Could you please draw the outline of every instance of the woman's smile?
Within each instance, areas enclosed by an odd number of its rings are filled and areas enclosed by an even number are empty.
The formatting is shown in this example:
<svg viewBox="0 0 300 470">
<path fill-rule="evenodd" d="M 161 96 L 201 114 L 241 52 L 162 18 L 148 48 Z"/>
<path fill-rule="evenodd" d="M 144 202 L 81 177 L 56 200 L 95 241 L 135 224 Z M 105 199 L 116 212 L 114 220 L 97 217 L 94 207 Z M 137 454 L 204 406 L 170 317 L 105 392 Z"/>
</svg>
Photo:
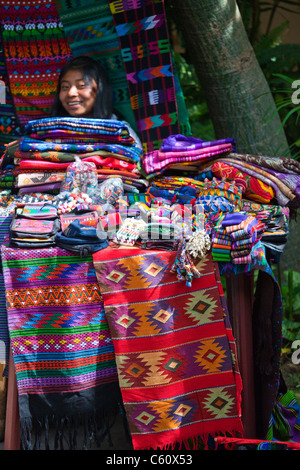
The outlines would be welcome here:
<svg viewBox="0 0 300 470">
<path fill-rule="evenodd" d="M 64 76 L 61 81 L 61 85 L 59 97 L 63 107 L 71 116 L 76 117 L 80 116 L 85 117 L 92 117 L 92 113 L 97 93 L 97 84 L 93 79 L 90 83 L 86 83 L 80 70 L 69 70 Z"/>
</svg>

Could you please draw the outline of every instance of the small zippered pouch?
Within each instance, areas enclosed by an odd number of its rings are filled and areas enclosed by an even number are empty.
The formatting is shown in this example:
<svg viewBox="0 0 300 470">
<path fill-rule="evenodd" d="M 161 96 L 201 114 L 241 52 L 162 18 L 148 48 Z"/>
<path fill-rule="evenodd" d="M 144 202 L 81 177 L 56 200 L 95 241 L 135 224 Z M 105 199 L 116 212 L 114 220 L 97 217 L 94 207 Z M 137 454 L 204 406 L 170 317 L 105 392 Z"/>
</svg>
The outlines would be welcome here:
<svg viewBox="0 0 300 470">
<path fill-rule="evenodd" d="M 20 207 L 16 209 L 16 215 L 20 217 L 28 218 L 33 219 L 53 219 L 57 218 L 57 209 L 53 205 L 44 203 L 42 204 L 27 204 L 23 207 Z"/>
<path fill-rule="evenodd" d="M 10 228 L 10 238 L 33 238 L 44 239 L 53 237 L 58 231 L 60 227 L 60 223 L 58 218 L 52 220 L 32 219 L 24 217 L 19 217 L 15 216 L 12 220 Z"/>
</svg>

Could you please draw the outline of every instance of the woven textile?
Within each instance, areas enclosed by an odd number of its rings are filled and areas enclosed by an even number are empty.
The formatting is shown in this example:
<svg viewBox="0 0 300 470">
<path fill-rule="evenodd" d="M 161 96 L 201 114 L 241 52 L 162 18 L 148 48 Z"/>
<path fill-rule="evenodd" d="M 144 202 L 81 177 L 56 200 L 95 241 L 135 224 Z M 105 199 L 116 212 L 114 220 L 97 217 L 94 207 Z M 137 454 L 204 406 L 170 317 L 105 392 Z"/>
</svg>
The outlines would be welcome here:
<svg viewBox="0 0 300 470">
<path fill-rule="evenodd" d="M 202 276 L 198 279 L 194 279 L 191 288 L 186 287 L 185 282 L 178 280 L 175 273 L 170 272 L 175 260 L 176 251 L 146 251 L 127 247 L 118 249 L 108 248 L 93 255 L 95 269 L 103 297 L 105 310 L 114 344 L 120 386 L 134 449 L 167 448 L 179 443 L 186 447 L 197 446 L 198 441 L 222 432 L 242 433 L 240 418 L 240 379 L 235 360 L 235 346 L 228 320 L 220 278 L 209 255 L 196 265 Z"/>
<path fill-rule="evenodd" d="M 121 51 L 127 78 L 132 108 L 135 116 L 138 130 L 144 142 L 160 141 L 164 138 L 180 131 L 179 127 L 175 91 L 174 74 L 163 0 L 159 1 L 145 0 L 138 2 L 117 1 L 109 0 L 110 6 L 120 43 Z"/>
<path fill-rule="evenodd" d="M 267 438 L 270 440 L 274 439 L 284 441 L 290 441 L 300 443 L 300 406 L 296 396 L 292 390 L 286 390 L 286 392 L 279 395 L 275 403 L 270 422 Z"/>
<path fill-rule="evenodd" d="M 181 89 L 173 62 L 166 27 L 164 8 L 162 1 L 128 2 L 130 10 L 125 12 L 124 3 L 120 2 L 119 6 L 107 0 L 55 0 L 73 55 L 87 55 L 101 62 L 108 74 L 112 85 L 115 110 L 131 125 L 134 130 L 138 131 L 146 151 L 150 151 L 159 148 L 162 138 L 172 133 L 177 133 L 180 126 L 182 132 L 190 133 L 189 120 Z"/>
<path fill-rule="evenodd" d="M 254 156 L 239 154 L 230 154 L 225 158 L 221 158 L 215 163 L 211 167 L 212 172 L 219 178 L 225 178 L 229 180 L 233 180 L 242 187 L 246 198 L 259 202 L 268 203 L 275 197 L 279 205 L 297 208 L 300 206 L 300 180 L 298 171 L 296 165 L 291 165 L 283 166 L 288 162 L 283 162 L 280 158 L 276 166 L 271 158 L 257 157 L 257 164 L 253 164 Z M 279 169 L 270 168 L 272 163 L 274 167 Z M 292 167 L 297 171 L 291 171 Z"/>
<path fill-rule="evenodd" d="M 54 95 L 60 70 L 62 66 L 71 55 L 71 51 L 63 30 L 57 11 L 55 3 L 51 0 L 25 0 L 20 3 L 9 0 L 3 0 L 0 5 L 0 11 L 3 46 L 10 88 L 14 103 L 15 111 L 21 125 L 25 125 L 30 119 L 38 119 L 47 116 L 52 105 Z"/>
<path fill-rule="evenodd" d="M 199 149 L 183 151 L 171 151 L 163 152 L 159 150 L 156 150 L 152 152 L 145 153 L 142 160 L 142 169 L 145 173 L 147 178 L 151 178 L 160 174 L 177 164 L 201 164 L 211 160 L 220 154 L 225 154 L 231 151 L 232 147 L 232 143 L 224 143 L 218 144 L 218 140 L 216 143 L 213 142 L 209 145 Z"/>
<path fill-rule="evenodd" d="M 29 434 L 32 426 L 39 431 L 44 423 L 45 427 L 53 421 L 62 432 L 66 426 L 65 438 L 70 437 L 70 448 L 75 447 L 76 423 L 82 421 L 90 431 L 97 431 L 97 425 L 104 425 L 107 414 L 118 408 L 120 399 L 113 345 L 104 312 L 102 300 L 91 257 L 81 258 L 68 251 L 58 248 L 26 250 L 12 248 L 2 245 L 2 260 L 5 284 L 9 332 L 16 371 L 22 434 L 22 443 L 25 448 L 31 447 Z M 92 423 L 94 417 L 95 429 L 89 429 L 88 425 Z M 74 427 L 74 436 L 70 436 Z"/>
<path fill-rule="evenodd" d="M 114 25 L 108 2 L 107 0 L 56 0 L 56 3 L 60 18 L 63 24 L 64 30 L 74 56 L 83 55 L 88 55 L 95 59 L 100 61 L 108 74 L 113 88 L 114 104 L 116 110 L 136 129 L 135 122 L 131 106 L 126 76 L 120 52 L 119 42 Z"/>
<path fill-rule="evenodd" d="M 0 99 L 0 150 L 1 154 L 5 149 L 5 145 L 15 139 L 19 135 L 18 122 L 15 112 L 13 104 L 13 100 L 10 92 L 9 83 L 9 78 L 7 72 L 3 47 L 1 31 L 0 27 L 0 80 L 4 82 L 6 87 L 5 94 L 5 100 L 3 103 Z"/>
<path fill-rule="evenodd" d="M 1 294 L 0 299 L 0 362 L 5 364 L 3 371 L 3 376 L 7 376 L 8 370 L 7 366 L 9 357 L 9 348 L 10 344 L 7 320 L 7 314 L 5 297 L 4 293 L 5 289 L 4 279 L 2 267 L 1 266 L 0 275 L 0 290 Z M 10 226 L 12 219 L 12 215 L 0 215 L 0 245 L 8 237 L 9 233 Z M 0 378 L 1 381 L 1 375 Z"/>
</svg>

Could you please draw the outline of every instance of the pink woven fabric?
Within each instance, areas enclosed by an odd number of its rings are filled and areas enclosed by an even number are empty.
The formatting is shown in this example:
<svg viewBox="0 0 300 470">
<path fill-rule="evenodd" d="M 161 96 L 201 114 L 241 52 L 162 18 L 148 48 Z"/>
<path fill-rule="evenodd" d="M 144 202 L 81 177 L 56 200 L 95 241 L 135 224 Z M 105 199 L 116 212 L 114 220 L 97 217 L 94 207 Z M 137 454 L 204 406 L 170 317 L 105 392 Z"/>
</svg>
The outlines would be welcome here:
<svg viewBox="0 0 300 470">
<path fill-rule="evenodd" d="M 229 144 L 214 145 L 200 149 L 178 152 L 162 152 L 158 150 L 151 152 L 145 154 L 142 160 L 142 166 L 147 175 L 159 173 L 161 171 L 166 169 L 169 165 L 177 163 L 190 162 L 195 162 L 207 159 L 215 155 L 232 151 L 232 143 L 227 143 Z"/>
</svg>

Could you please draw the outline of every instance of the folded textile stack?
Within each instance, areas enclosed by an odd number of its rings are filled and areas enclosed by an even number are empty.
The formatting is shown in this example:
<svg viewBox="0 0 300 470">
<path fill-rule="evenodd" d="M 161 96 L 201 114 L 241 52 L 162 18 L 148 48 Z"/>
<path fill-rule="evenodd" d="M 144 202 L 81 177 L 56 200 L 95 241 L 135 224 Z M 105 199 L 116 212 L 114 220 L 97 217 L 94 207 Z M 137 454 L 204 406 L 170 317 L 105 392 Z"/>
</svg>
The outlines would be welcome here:
<svg viewBox="0 0 300 470">
<path fill-rule="evenodd" d="M 212 253 L 213 259 L 217 261 L 228 262 L 235 264 L 247 264 L 251 262 L 251 258 L 250 253 L 254 245 L 261 240 L 263 234 L 266 227 L 263 222 L 248 214 L 243 212 L 232 212 L 225 215 L 214 229 L 212 235 Z"/>
<path fill-rule="evenodd" d="M 271 260 L 276 263 L 280 262 L 280 257 L 283 252 L 288 239 L 289 227 L 290 211 L 288 207 L 283 207 L 276 205 L 263 205 L 255 203 L 251 203 L 251 201 L 246 200 L 242 200 L 241 210 L 244 211 L 262 221 L 266 227 L 262 237 L 261 242 L 265 249 L 267 257 Z"/>
<path fill-rule="evenodd" d="M 281 157 L 269 157 L 235 153 L 231 153 L 224 158 L 217 158 L 213 164 L 209 165 L 206 170 L 210 169 L 216 177 L 229 181 L 233 181 L 242 188 L 243 193 L 246 198 L 263 203 L 269 203 L 273 201 L 279 205 L 294 208 L 300 208 L 300 163 L 293 159 Z"/>
<path fill-rule="evenodd" d="M 143 188 L 148 184 L 142 179 L 137 166 L 142 151 L 140 143 L 128 124 L 122 121 L 98 119 L 72 118 L 47 118 L 29 122 L 25 128 L 26 136 L 8 146 L 6 153 L 6 163 L 9 157 L 14 157 L 15 186 L 19 189 L 21 194 L 32 192 L 46 192 L 61 188 L 60 184 L 64 177 L 68 165 L 73 162 L 76 156 L 85 161 L 92 162 L 96 165 L 98 176 L 100 182 L 111 176 L 118 176 L 126 181 L 128 189 Z"/>
<path fill-rule="evenodd" d="M 232 203 L 232 209 L 236 206 L 240 204 L 242 195 L 241 189 L 233 183 L 219 180 L 215 178 L 211 180 L 207 179 L 204 181 L 199 180 L 196 175 L 191 175 L 190 177 L 176 176 L 162 176 L 153 178 L 151 181 L 151 185 L 147 191 L 147 192 L 152 198 L 161 197 L 172 201 L 173 202 L 194 204 L 196 201 L 205 203 L 214 197 L 222 198 L 223 197 Z"/>
<path fill-rule="evenodd" d="M 233 138 L 222 139 L 211 141 L 204 141 L 198 138 L 192 137 L 186 137 L 180 134 L 169 136 L 164 140 L 160 149 L 151 152 L 145 153 L 141 162 L 141 170 L 145 173 L 147 178 L 151 178 L 164 172 L 169 169 L 184 171 L 198 172 L 198 166 L 221 154 L 227 154 L 235 150 L 235 144 Z"/>
<path fill-rule="evenodd" d="M 6 189 L 12 189 L 14 186 L 14 169 L 13 165 L 8 165 L 6 168 L 0 169 L 0 186 L 1 190 Z"/>
</svg>

